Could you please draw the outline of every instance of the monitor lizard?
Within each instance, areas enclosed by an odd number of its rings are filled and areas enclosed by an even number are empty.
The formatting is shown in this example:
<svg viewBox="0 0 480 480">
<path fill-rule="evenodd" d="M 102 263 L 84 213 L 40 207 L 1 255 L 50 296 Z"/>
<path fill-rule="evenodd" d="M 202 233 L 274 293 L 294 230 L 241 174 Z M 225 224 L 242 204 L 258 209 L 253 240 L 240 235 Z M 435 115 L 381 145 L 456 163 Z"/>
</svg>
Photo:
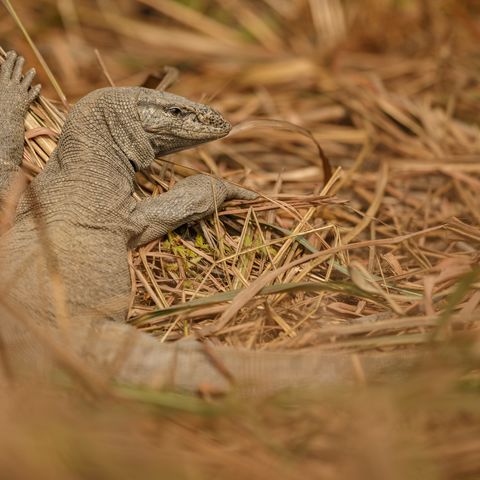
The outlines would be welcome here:
<svg viewBox="0 0 480 480">
<path fill-rule="evenodd" d="M 56 148 L 43 171 L 33 180 L 20 197 L 13 225 L 0 239 L 0 344 L 8 357 L 28 370 L 39 365 L 47 365 L 52 341 L 101 371 L 108 372 L 118 382 L 137 385 L 166 386 L 194 391 L 206 385 L 216 390 L 227 391 L 234 385 L 248 392 L 274 391 L 282 388 L 351 380 L 359 373 L 350 355 L 315 350 L 294 352 L 260 352 L 208 345 L 193 341 L 165 344 L 125 323 L 132 285 L 126 253 L 130 250 L 158 238 L 176 227 L 209 215 L 227 199 L 254 199 L 257 194 L 220 179 L 200 174 L 182 180 L 166 193 L 137 202 L 133 197 L 135 171 L 147 168 L 156 156 L 165 155 L 223 137 L 229 133 L 231 125 L 212 108 L 169 93 L 138 87 L 112 87 L 95 90 L 77 102 L 69 112 Z M 0 69 L 0 111 L 4 120 L 0 123 L 0 200 L 6 198 L 22 160 L 25 113 L 40 91 L 40 86 L 31 86 L 36 72 L 32 69 L 22 76 L 24 59 L 10 51 Z M 396 364 L 398 355 L 367 355 L 361 359 L 366 372 L 377 372 Z"/>
</svg>

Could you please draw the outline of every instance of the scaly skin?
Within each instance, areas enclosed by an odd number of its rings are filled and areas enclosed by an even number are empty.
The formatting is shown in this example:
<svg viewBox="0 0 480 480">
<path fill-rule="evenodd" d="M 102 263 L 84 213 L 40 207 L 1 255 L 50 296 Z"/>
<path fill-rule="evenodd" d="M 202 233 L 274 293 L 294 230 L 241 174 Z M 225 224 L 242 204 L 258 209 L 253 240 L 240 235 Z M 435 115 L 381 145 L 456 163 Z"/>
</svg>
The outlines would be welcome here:
<svg viewBox="0 0 480 480">
<path fill-rule="evenodd" d="M 197 220 L 210 214 L 228 198 L 256 198 L 254 193 L 205 175 L 199 175 L 182 180 L 169 193 L 137 203 L 132 196 L 135 170 L 147 168 L 157 155 L 164 155 L 225 136 L 230 130 L 230 124 L 211 108 L 168 93 L 134 87 L 100 89 L 84 97 L 70 111 L 55 151 L 43 172 L 35 178 L 20 201 L 14 228 L 9 232 L 7 246 L 2 250 L 8 259 L 20 249 L 32 258 L 25 271 L 30 293 L 27 299 L 23 288 L 13 288 L 10 295 L 13 301 L 23 303 L 28 312 L 56 322 L 54 288 L 45 281 L 56 269 L 65 288 L 66 315 L 75 322 L 79 319 L 105 318 L 125 322 L 131 289 L 131 283 L 127 259 L 128 249 L 146 243 L 187 222 Z M 38 92 L 38 88 L 28 90 L 32 74 L 26 76 L 28 82 L 19 80 L 23 60 L 11 52 L 1 68 L 0 102 L 12 122 L 0 126 L 0 137 L 10 139 L 4 147 L 5 172 L 19 168 L 23 143 L 23 119 L 29 104 Z M 14 273 L 7 265 L 6 271 Z"/>
<path fill-rule="evenodd" d="M 50 342 L 57 342 L 68 355 L 78 356 L 122 382 L 160 387 L 165 385 L 195 391 L 202 385 L 225 392 L 232 384 L 211 359 L 211 354 L 229 371 L 236 384 L 251 393 L 270 392 L 286 387 L 322 384 L 355 378 L 355 371 L 349 356 L 315 351 L 290 353 L 251 352 L 227 348 L 211 348 L 210 355 L 199 342 L 181 342 L 177 345 L 165 345 L 125 324 L 131 286 L 127 257 L 128 250 L 157 238 L 182 224 L 209 215 L 228 198 L 251 199 L 256 194 L 202 174 L 187 178 L 163 195 L 137 203 L 132 197 L 135 171 L 148 167 L 156 155 L 164 155 L 225 136 L 231 126 L 211 108 L 174 95 L 141 88 L 104 88 L 87 95 L 72 108 L 62 131 L 57 147 L 47 165 L 25 191 L 18 206 L 14 225 L 0 240 L 0 353 L 16 366 L 48 368 L 54 351 Z M 11 51 L 0 68 L 0 111 L 6 121 L 0 122 L 0 201 L 6 194 L 22 158 L 25 113 L 39 92 L 39 86 L 30 87 L 35 71 L 31 70 L 22 78 L 23 59 Z M 396 356 L 364 358 L 366 373 L 381 371 L 398 360 Z"/>
</svg>

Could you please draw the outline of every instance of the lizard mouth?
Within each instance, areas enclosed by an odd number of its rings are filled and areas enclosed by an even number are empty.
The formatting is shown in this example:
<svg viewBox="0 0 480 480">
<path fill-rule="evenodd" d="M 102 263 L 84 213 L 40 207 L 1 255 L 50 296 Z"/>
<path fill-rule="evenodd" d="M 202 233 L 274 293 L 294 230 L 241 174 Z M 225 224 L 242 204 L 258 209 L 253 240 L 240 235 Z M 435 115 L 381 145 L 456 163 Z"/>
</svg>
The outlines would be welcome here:
<svg viewBox="0 0 480 480">
<path fill-rule="evenodd" d="M 229 123 L 225 122 L 225 124 L 216 126 L 208 125 L 196 126 L 196 128 L 189 128 L 187 127 L 179 129 L 178 134 L 186 139 L 198 138 L 196 139 L 214 139 L 221 138 L 227 135 L 230 131 L 232 127 Z"/>
</svg>

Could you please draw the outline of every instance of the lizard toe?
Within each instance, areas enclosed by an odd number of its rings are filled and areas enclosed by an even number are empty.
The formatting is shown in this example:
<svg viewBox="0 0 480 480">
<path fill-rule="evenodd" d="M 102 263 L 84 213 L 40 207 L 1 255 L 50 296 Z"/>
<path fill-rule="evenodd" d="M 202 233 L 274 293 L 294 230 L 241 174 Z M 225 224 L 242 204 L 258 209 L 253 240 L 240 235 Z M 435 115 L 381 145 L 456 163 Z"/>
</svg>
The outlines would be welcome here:
<svg viewBox="0 0 480 480">
<path fill-rule="evenodd" d="M 35 68 L 32 68 L 28 70 L 24 76 L 21 82 L 21 84 L 23 87 L 28 89 L 30 87 L 33 80 L 36 74 L 36 72 Z"/>
<path fill-rule="evenodd" d="M 12 75 L 12 71 L 14 67 L 17 56 L 17 55 L 15 51 L 9 51 L 6 55 L 6 57 L 3 63 L 0 68 L 0 77 L 2 81 L 8 81 L 10 80 Z"/>
<path fill-rule="evenodd" d="M 13 81 L 18 82 L 20 81 L 23 69 L 24 62 L 24 58 L 22 56 L 18 56 L 13 67 L 11 78 Z"/>
<path fill-rule="evenodd" d="M 41 86 L 42 85 L 38 84 L 34 86 L 29 90 L 29 101 L 30 103 L 34 101 L 38 96 L 41 90 Z"/>
</svg>

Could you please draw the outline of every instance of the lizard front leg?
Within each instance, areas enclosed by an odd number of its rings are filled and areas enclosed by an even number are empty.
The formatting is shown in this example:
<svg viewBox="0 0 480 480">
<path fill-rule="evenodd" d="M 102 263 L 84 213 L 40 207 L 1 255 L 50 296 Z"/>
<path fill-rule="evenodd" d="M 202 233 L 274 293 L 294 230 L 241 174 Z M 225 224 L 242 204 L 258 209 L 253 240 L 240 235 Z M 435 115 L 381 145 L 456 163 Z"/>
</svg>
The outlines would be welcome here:
<svg viewBox="0 0 480 480">
<path fill-rule="evenodd" d="M 13 176 L 18 170 L 22 160 L 24 131 L 24 118 L 31 103 L 38 95 L 40 91 L 40 85 L 30 87 L 36 71 L 31 68 L 22 79 L 22 71 L 24 59 L 12 51 L 7 53 L 6 59 L 0 67 L 0 171 L 0 202 L 7 193 L 9 184 Z"/>
<path fill-rule="evenodd" d="M 258 196 L 253 192 L 234 185 L 223 180 L 204 175 L 195 175 L 178 182 L 171 190 L 157 197 L 151 198 L 138 203 L 132 215 L 132 220 L 136 234 L 131 243 L 133 248 L 159 238 L 168 232 L 183 224 L 200 219 L 214 212 L 215 207 L 220 207 L 226 199 L 253 199 Z"/>
</svg>

